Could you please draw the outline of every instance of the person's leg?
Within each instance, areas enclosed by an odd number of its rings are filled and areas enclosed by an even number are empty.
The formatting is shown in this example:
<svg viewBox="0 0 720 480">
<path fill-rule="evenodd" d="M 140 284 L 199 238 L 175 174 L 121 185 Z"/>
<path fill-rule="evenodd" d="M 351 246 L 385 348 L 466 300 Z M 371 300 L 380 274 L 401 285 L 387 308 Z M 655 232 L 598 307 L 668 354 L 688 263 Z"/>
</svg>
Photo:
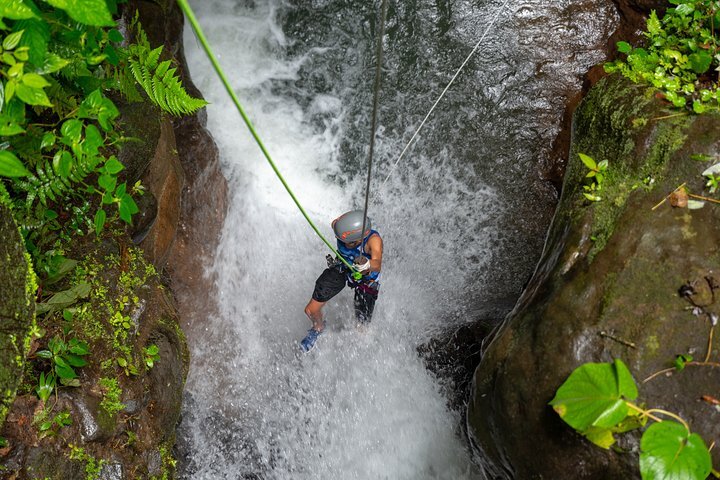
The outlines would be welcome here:
<svg viewBox="0 0 720 480">
<path fill-rule="evenodd" d="M 373 293 L 367 289 L 363 289 L 361 285 L 355 289 L 354 302 L 356 320 L 361 324 L 366 324 L 370 322 L 374 310 L 374 306 L 378 296 L 377 292 Z"/>
<path fill-rule="evenodd" d="M 311 299 L 305 308 L 305 313 L 312 324 L 312 328 L 319 332 L 323 330 L 324 326 L 322 309 L 327 302 L 341 291 L 345 287 L 346 275 L 336 268 L 327 268 L 320 276 L 317 280 L 315 286 Z"/>
<path fill-rule="evenodd" d="M 312 328 L 319 332 L 323 331 L 324 325 L 322 318 L 322 309 L 326 302 L 320 302 L 314 299 L 311 299 L 305 308 L 305 313 L 312 323 Z"/>
</svg>

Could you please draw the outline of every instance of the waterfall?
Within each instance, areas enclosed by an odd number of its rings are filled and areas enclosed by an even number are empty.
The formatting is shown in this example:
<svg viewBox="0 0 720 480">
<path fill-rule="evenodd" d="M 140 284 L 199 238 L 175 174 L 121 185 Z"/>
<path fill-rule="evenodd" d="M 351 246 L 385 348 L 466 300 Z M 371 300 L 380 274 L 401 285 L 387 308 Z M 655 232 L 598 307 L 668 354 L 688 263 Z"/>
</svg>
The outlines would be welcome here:
<svg viewBox="0 0 720 480">
<path fill-rule="evenodd" d="M 578 46 L 608 32 L 609 2 L 588 2 L 596 9 L 581 19 L 557 14 L 574 3 L 527 1 L 502 13 L 497 27 L 388 183 L 380 187 L 395 157 L 502 2 L 442 2 L 417 0 L 390 6 L 373 196 L 368 213 L 385 242 L 381 292 L 370 329 L 358 331 L 352 310 L 352 293 L 348 288 L 325 306 L 326 331 L 311 354 L 300 354 L 298 343 L 310 325 L 303 312 L 329 252 L 303 219 L 255 145 L 187 27 L 185 34 L 186 53 L 194 81 L 209 100 L 208 126 L 217 141 L 230 193 L 229 209 L 215 263 L 208 268 L 217 279 L 217 311 L 194 328 L 190 340 L 192 363 L 187 385 L 182 429 L 191 450 L 183 476 L 194 479 L 483 479 L 460 429 L 465 413 L 451 410 L 439 382 L 425 367 L 416 350 L 434 334 L 476 319 L 478 314 L 508 307 L 520 290 L 540 252 L 554 194 L 536 175 L 554 137 L 565 100 L 556 98 L 558 89 L 579 83 L 579 73 L 602 58 L 598 50 L 577 52 Z M 214 49 L 265 144 L 302 204 L 326 236 L 333 238 L 329 222 L 347 210 L 362 207 L 372 85 L 375 5 L 362 1 L 198 0 L 192 4 Z M 563 46 L 574 58 L 551 61 L 561 48 L 550 43 L 532 49 L 527 42 L 532 35 L 547 35 L 550 22 L 555 36 L 575 41 Z M 537 64 L 553 73 L 538 81 Z"/>
</svg>

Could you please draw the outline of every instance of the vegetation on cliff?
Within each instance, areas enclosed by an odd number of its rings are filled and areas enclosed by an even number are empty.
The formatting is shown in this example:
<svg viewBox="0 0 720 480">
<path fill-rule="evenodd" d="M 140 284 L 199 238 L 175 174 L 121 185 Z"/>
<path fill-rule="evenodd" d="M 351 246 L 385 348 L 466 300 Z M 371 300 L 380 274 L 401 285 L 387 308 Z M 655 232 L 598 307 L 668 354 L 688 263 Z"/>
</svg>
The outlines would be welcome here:
<svg viewBox="0 0 720 480">
<path fill-rule="evenodd" d="M 0 378 L 8 378 L 7 392 L 0 409 L 0 457 L 4 457 L 0 472 L 21 470 L 47 478 L 79 478 L 73 464 L 84 463 L 87 476 L 93 478 L 109 462 L 99 446 L 72 447 L 73 439 L 111 439 L 131 477 L 165 478 L 171 470 L 174 424 L 180 403 L 180 392 L 149 392 L 161 376 L 163 385 L 182 385 L 188 358 L 183 335 L 156 272 L 130 244 L 122 223 L 131 224 L 139 209 L 136 200 L 144 192 L 140 182 L 130 181 L 117 154 L 125 146 L 141 140 L 125 136 L 119 125 L 124 103 L 145 102 L 173 115 L 192 113 L 206 103 L 189 96 L 181 85 L 176 68 L 161 46 L 153 49 L 137 18 L 118 26 L 114 18 L 124 0 L 89 0 L 82 2 L 15 0 L 0 8 L 0 209 L 19 226 L 20 239 L 3 234 L 2 243 L 26 246 L 30 312 L 22 318 L 25 335 L 14 335 L 16 361 L 0 364 Z M 134 422 L 147 414 L 142 408 L 156 410 L 142 424 L 157 424 L 153 429 L 138 431 Z M 43 448 L 52 449 L 55 460 L 44 463 Z M 178 366 L 162 361 L 163 357 L 183 359 Z M 19 396 L 4 425 L 5 415 L 17 392 Z M 159 461 L 145 459 L 147 451 L 155 451 Z M 159 399 L 163 406 L 146 405 L 148 398 Z M 12 317 L 2 314 L 3 331 Z M 148 472 L 148 462 L 163 467 Z M 39 316 L 36 326 L 32 310 Z"/>
</svg>

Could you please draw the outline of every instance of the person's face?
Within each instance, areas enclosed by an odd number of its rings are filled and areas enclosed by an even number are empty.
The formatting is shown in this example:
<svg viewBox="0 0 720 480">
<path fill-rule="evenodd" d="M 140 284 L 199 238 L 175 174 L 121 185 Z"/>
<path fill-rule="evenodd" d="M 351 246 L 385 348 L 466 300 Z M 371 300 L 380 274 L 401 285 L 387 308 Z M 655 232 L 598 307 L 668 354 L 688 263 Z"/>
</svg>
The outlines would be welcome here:
<svg viewBox="0 0 720 480">
<path fill-rule="evenodd" d="M 351 249 L 355 248 L 360 245 L 361 241 L 356 241 L 354 242 L 343 242 L 347 248 Z"/>
</svg>

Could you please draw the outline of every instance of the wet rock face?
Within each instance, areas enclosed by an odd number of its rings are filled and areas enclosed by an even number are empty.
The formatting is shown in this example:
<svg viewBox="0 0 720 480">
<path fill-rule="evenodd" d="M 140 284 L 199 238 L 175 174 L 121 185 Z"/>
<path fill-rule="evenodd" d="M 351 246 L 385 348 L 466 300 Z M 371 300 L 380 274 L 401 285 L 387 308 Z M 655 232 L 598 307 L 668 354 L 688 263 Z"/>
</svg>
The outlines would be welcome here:
<svg viewBox="0 0 720 480">
<path fill-rule="evenodd" d="M 129 238 L 120 238 L 117 247 L 119 254 L 108 254 L 106 243 L 98 244 L 88 240 L 76 248 L 86 254 L 80 268 L 93 274 L 87 277 L 92 287 L 86 301 L 77 304 L 71 330 L 66 333 L 46 321 L 43 325 L 49 329 L 46 336 L 33 346 L 45 348 L 48 338 L 57 336 L 69 341 L 73 337 L 88 343 L 90 354 L 86 357 L 87 365 L 77 369 L 79 386 L 58 388 L 45 406 L 34 392 L 39 372 L 49 372 L 49 363 L 36 358 L 25 374 L 21 394 L 14 402 L 0 433 L 8 441 L 8 447 L 0 450 L 0 466 L 20 478 L 40 478 L 67 479 L 86 478 L 86 472 L 96 469 L 102 479 L 129 479 L 171 476 L 175 473 L 171 453 L 175 438 L 175 427 L 179 419 L 183 387 L 189 363 L 189 356 L 184 335 L 178 324 L 177 314 L 167 291 L 152 267 L 143 258 L 142 251 L 128 248 Z M 69 414 L 70 424 L 62 427 L 52 426 L 49 435 L 44 435 L 37 425 L 59 414 Z M 158 353 L 151 368 L 147 364 L 147 348 L 156 345 Z"/>
<path fill-rule="evenodd" d="M 168 134 L 172 135 L 172 144 L 169 150 L 177 158 L 162 168 L 169 175 L 150 172 L 143 181 L 158 185 L 159 191 L 164 192 L 164 201 L 154 194 L 158 205 L 157 219 L 165 224 L 166 228 L 149 227 L 150 241 L 145 240 L 144 249 L 159 251 L 150 258 L 158 259 L 170 275 L 172 287 L 180 307 L 183 325 L 187 325 L 207 314 L 210 308 L 212 281 L 204 276 L 204 266 L 210 263 L 218 242 L 227 207 L 227 185 L 221 171 L 217 146 L 206 128 L 206 112 L 202 110 L 193 115 L 172 119 L 172 132 L 162 127 L 153 141 L 160 149 Z M 165 55 L 172 55 L 179 64 L 178 72 L 188 93 L 195 97 L 203 97 L 190 78 L 182 47 L 183 15 L 176 3 L 170 0 L 154 1 L 134 0 L 128 3 L 125 15 L 131 17 L 137 9 L 140 13 L 143 25 L 152 45 L 165 45 Z M 158 183 L 154 178 L 163 180 Z"/>
<path fill-rule="evenodd" d="M 708 366 L 688 367 L 683 371 L 647 378 L 671 365 L 676 355 L 689 352 L 696 360 L 718 361 L 720 341 L 714 339 L 708 352 L 708 333 L 713 320 L 720 312 L 720 221 L 720 209 L 709 203 L 699 210 L 672 207 L 667 200 L 653 211 L 654 206 L 685 181 L 690 192 L 703 193 L 704 179 L 700 174 L 710 163 L 689 159 L 694 154 L 718 155 L 720 118 L 707 116 L 681 116 L 659 120 L 672 112 L 640 87 L 610 77 L 592 89 L 575 114 L 573 144 L 562 196 L 538 270 L 511 315 L 487 350 L 477 370 L 469 415 L 472 436 L 494 464 L 491 470 L 505 478 L 599 479 L 638 478 L 638 436 L 633 433 L 621 440 L 627 454 L 598 448 L 571 431 L 547 404 L 573 369 L 586 362 L 609 362 L 618 357 L 628 365 L 638 383 L 641 403 L 680 414 L 694 430 L 710 441 L 720 436 L 720 412 L 702 398 L 720 390 L 718 371 Z M 590 205 L 582 198 L 582 182 L 587 169 L 578 161 L 578 151 L 599 160 L 608 159 L 610 167 L 601 202 Z M 714 451 L 716 465 L 720 455 Z"/>
<path fill-rule="evenodd" d="M 0 200 L 0 260 L 0 320 L 0 426 L 4 421 L 8 408 L 13 402 L 23 370 L 27 348 L 29 344 L 26 340 L 29 331 L 34 322 L 34 303 L 32 282 L 33 282 L 25 256 L 25 248 L 15 223 L 9 210 Z"/>
</svg>

